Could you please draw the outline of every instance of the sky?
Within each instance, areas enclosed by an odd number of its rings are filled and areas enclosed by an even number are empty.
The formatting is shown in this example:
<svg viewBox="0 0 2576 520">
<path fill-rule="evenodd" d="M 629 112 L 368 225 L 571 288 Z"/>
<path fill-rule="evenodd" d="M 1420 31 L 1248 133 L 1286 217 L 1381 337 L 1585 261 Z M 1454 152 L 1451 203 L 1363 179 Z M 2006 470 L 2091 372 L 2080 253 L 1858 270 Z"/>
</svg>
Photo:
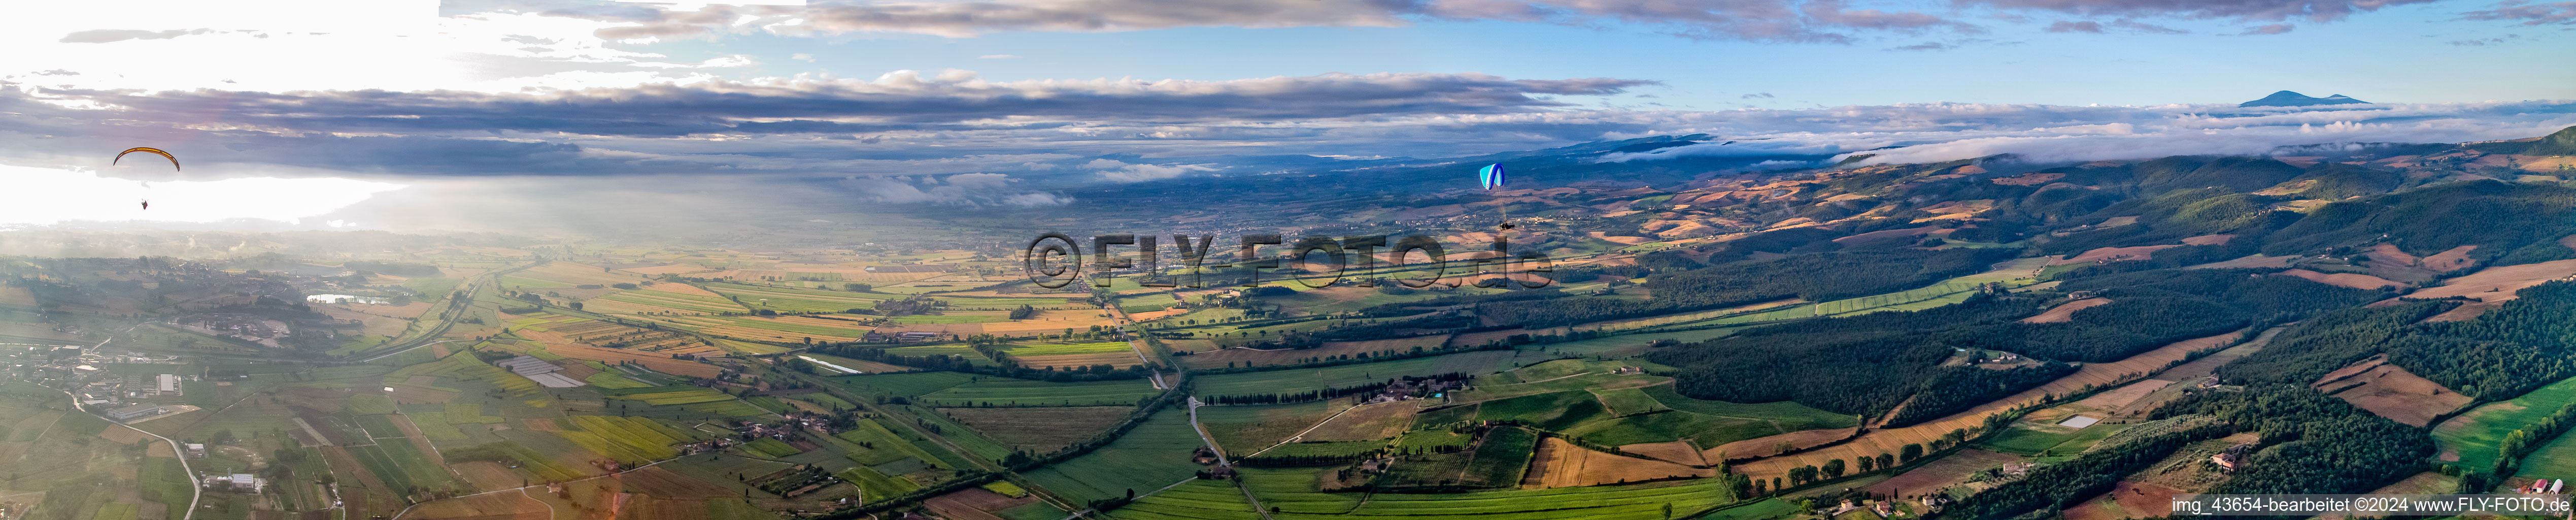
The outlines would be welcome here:
<svg viewBox="0 0 2576 520">
<path fill-rule="evenodd" d="M 1895 146 L 1875 161 L 1937 161 L 2004 152 L 2060 160 L 2135 158 L 2178 153 L 2262 153 L 2274 146 L 2366 142 L 2449 142 L 2536 136 L 2575 122 L 2576 3 L 2517 0 L 1234 0 L 793 1 L 678 4 L 583 0 L 56 2 L 15 6 L 1 21 L 0 186 L 81 191 L 81 198 L 161 197 L 188 211 L 58 204 L 59 209 L 0 212 L 0 226 L 87 220 L 209 221 L 230 218 L 331 222 L 337 209 L 402 189 L 455 193 L 460 179 L 636 177 L 774 183 L 826 179 L 868 201 L 1019 206 L 1063 203 L 1044 186 L 1264 173 L 1223 156 L 1449 157 L 1654 135 L 1706 133 L 1759 142 L 1758 149 L 1833 154 Z M 2375 103 L 2313 109 L 2235 109 L 2274 90 L 2346 95 Z M 181 154 L 187 171 L 105 161 L 126 146 L 157 146 Z M 1685 147 L 1603 159 L 1630 161 L 1738 151 Z M 288 206 L 229 195 L 246 189 L 309 202 Z"/>
</svg>

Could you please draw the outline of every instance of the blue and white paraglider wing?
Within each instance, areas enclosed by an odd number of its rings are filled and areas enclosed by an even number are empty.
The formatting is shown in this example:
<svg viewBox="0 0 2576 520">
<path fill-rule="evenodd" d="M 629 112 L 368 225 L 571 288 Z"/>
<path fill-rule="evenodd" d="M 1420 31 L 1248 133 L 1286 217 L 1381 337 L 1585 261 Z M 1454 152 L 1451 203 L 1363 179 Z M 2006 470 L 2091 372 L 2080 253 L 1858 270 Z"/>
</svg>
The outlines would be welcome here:
<svg viewBox="0 0 2576 520">
<path fill-rule="evenodd" d="M 1504 167 L 1497 163 L 1482 168 L 1479 173 L 1480 184 L 1483 189 L 1499 189 L 1505 186 L 1507 180 Z"/>
</svg>

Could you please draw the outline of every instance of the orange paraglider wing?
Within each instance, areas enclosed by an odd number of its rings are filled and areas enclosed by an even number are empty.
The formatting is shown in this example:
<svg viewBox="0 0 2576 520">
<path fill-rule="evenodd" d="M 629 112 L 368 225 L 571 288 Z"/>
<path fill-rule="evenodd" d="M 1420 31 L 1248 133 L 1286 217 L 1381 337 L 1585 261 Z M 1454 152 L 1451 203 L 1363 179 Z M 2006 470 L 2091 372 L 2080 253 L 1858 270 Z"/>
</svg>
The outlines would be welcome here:
<svg viewBox="0 0 2576 520">
<path fill-rule="evenodd" d="M 179 161 L 170 153 L 156 148 L 146 147 L 135 147 L 123 151 L 118 154 L 115 159 L 111 161 L 112 165 L 117 163 L 125 155 L 138 152 L 142 152 L 160 155 L 169 160 L 173 165 L 175 170 L 180 169 Z"/>
</svg>

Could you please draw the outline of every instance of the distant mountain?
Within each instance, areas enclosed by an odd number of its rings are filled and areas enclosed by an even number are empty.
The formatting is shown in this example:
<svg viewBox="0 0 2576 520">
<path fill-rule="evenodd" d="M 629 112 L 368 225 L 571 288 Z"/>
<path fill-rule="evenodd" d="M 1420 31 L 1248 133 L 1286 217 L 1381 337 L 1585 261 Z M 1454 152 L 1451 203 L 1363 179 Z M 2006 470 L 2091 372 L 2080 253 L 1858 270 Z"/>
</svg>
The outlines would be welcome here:
<svg viewBox="0 0 2576 520">
<path fill-rule="evenodd" d="M 2367 104 L 2367 102 L 2351 98 L 2338 94 L 2322 98 L 2306 96 L 2296 92 L 2284 90 L 2276 92 L 2261 99 L 2240 103 L 2239 107 L 2298 106 L 2306 106 L 2344 104 Z"/>
</svg>

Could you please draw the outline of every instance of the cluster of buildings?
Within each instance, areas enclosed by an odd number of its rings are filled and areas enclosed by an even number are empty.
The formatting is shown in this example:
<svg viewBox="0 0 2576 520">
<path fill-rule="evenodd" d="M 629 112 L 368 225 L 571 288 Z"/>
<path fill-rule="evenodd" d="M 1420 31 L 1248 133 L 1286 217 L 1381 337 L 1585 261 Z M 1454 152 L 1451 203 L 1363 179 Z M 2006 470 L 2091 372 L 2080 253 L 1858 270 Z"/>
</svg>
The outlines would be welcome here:
<svg viewBox="0 0 2576 520">
<path fill-rule="evenodd" d="M 2521 493 L 2528 494 L 2558 494 L 2564 490 L 2564 479 L 2538 479 L 2528 486 L 2516 489 Z"/>
<path fill-rule="evenodd" d="M 923 331 L 909 331 L 892 334 L 874 331 L 869 331 L 860 340 L 864 342 L 913 342 L 934 341 L 940 338 L 943 334 L 939 332 Z"/>
<path fill-rule="evenodd" d="M 169 324 L 207 335 L 232 338 L 259 344 L 273 348 L 283 348 L 277 341 L 291 334 L 287 323 L 256 315 L 236 313 L 205 313 L 188 315 L 168 320 Z"/>
<path fill-rule="evenodd" d="M 1466 387 L 1466 380 L 1419 379 L 1407 377 L 1397 379 L 1375 395 L 1368 398 L 1366 403 L 1377 403 L 1407 401 L 1420 398 L 1439 397 L 1448 392 L 1462 390 Z"/>
<path fill-rule="evenodd" d="M 265 479 L 259 478 L 252 474 L 244 473 L 236 473 L 227 475 L 212 475 L 205 477 L 200 483 L 203 488 L 214 491 L 225 491 L 245 493 L 258 493 L 262 491 L 267 483 Z"/>
</svg>

